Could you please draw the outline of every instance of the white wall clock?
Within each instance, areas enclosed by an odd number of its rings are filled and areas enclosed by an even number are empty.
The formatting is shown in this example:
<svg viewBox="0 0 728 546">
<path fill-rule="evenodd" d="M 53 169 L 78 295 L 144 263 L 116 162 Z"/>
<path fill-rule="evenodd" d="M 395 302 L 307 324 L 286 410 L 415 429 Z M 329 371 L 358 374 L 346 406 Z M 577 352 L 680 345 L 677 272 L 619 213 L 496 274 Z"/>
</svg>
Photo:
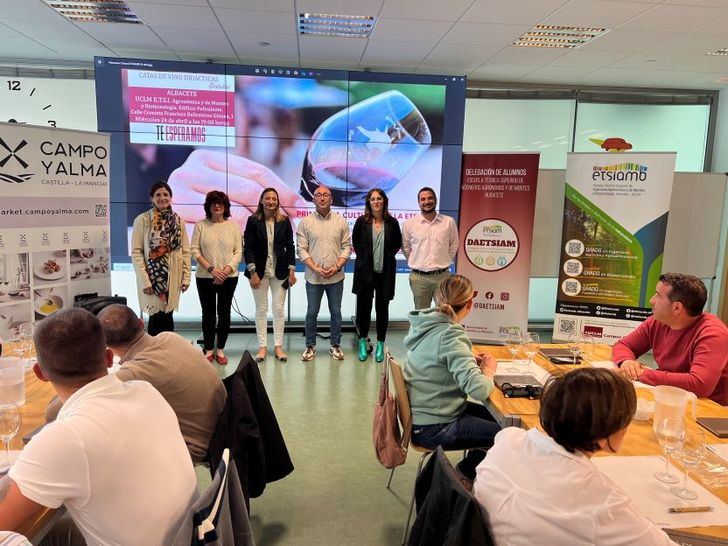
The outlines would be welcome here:
<svg viewBox="0 0 728 546">
<path fill-rule="evenodd" d="M 0 121 L 59 127 L 93 131 L 97 131 L 94 80 L 78 80 L 47 78 L 35 78 L 1 77 L 0 82 Z"/>
</svg>

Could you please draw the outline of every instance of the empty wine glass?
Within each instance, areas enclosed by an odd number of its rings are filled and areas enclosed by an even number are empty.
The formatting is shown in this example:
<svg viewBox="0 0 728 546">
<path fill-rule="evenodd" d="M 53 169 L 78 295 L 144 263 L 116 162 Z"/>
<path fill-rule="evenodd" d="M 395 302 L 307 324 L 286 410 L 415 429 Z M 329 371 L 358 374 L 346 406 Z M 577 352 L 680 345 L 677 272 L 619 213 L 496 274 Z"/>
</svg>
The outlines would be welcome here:
<svg viewBox="0 0 728 546">
<path fill-rule="evenodd" d="M 695 500 L 698 496 L 696 492 L 687 488 L 687 482 L 689 470 L 698 466 L 700 462 L 704 459 L 706 451 L 705 441 L 705 437 L 702 431 L 697 430 L 687 434 L 685 441 L 680 449 L 674 452 L 674 456 L 680 460 L 684 467 L 684 473 L 682 487 L 675 486 L 671 487 L 671 492 L 680 498 L 687 500 Z"/>
<path fill-rule="evenodd" d="M 528 358 L 528 363 L 529 369 L 533 362 L 533 358 L 539 350 L 540 342 L 540 337 L 538 333 L 534 332 L 527 332 L 523 340 L 523 349 Z"/>
<path fill-rule="evenodd" d="M 581 335 L 577 332 L 570 334 L 568 342 L 567 349 L 571 352 L 573 359 L 573 365 L 577 365 L 577 360 L 581 355 L 580 336 Z"/>
<path fill-rule="evenodd" d="M 511 360 L 515 362 L 517 355 L 521 348 L 523 341 L 523 339 L 520 328 L 512 327 L 514 328 L 508 328 L 503 336 L 505 345 L 507 349 L 511 354 Z M 508 371 L 519 371 L 515 365 L 507 367 Z"/>
<path fill-rule="evenodd" d="M 679 482 L 679 478 L 673 475 L 669 472 L 670 454 L 681 448 L 685 440 L 685 425 L 683 417 L 671 416 L 656 419 L 653 423 L 653 430 L 662 449 L 665 455 L 665 471 L 655 472 L 654 477 L 660 481 L 670 484 Z"/>
<path fill-rule="evenodd" d="M 17 405 L 13 404 L 4 404 L 0 406 L 0 439 L 3 441 L 5 450 L 5 460 L 3 464 L 0 464 L 0 473 L 6 472 L 10 466 L 9 446 L 11 441 L 15 436 L 19 430 L 22 422 L 21 414 Z"/>
<path fill-rule="evenodd" d="M 314 133 L 305 156 L 301 180 L 300 194 L 310 202 L 316 190 L 321 184 L 331 189 L 333 206 L 363 206 L 368 189 L 378 187 L 387 192 L 391 191 L 431 145 L 432 139 L 429 126 L 416 106 L 401 91 L 391 90 L 373 96 L 338 112 L 323 122 Z"/>
</svg>

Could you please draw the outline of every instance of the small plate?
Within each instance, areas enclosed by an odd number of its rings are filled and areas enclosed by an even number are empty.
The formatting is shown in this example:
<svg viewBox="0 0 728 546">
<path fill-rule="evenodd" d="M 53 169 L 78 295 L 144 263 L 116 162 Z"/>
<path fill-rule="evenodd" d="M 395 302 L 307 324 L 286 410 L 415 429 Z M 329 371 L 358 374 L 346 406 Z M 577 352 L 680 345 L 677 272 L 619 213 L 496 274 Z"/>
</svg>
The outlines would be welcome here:
<svg viewBox="0 0 728 546">
<path fill-rule="evenodd" d="M 65 275 L 64 268 L 63 270 L 64 265 L 56 260 L 56 262 L 60 267 L 59 271 L 48 273 L 44 268 L 44 264 L 37 264 L 34 268 L 34 272 L 35 276 L 41 279 L 46 280 L 57 280 L 62 279 Z"/>
<path fill-rule="evenodd" d="M 43 316 L 48 316 L 57 311 L 63 308 L 63 301 L 61 297 L 55 294 L 44 296 L 38 295 L 36 292 L 35 307 L 36 313 Z"/>
</svg>

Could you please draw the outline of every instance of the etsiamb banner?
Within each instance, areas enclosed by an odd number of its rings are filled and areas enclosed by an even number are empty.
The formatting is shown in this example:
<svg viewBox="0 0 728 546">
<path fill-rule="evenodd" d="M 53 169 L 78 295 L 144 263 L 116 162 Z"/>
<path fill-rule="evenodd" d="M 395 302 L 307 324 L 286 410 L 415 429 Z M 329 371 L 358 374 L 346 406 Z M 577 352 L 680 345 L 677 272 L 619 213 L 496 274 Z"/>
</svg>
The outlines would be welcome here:
<svg viewBox="0 0 728 546">
<path fill-rule="evenodd" d="M 676 153 L 570 153 L 567 160 L 564 218 L 553 340 L 564 340 L 574 333 L 587 333 L 602 342 L 611 343 L 621 338 L 652 314 L 649 304 L 661 271 Z"/>
<path fill-rule="evenodd" d="M 497 341 L 510 329 L 518 326 L 524 334 L 527 328 L 529 284 L 534 215 L 539 159 L 539 154 L 527 153 L 464 153 L 463 157 L 460 202 L 459 230 L 461 243 L 457 259 L 457 272 L 471 279 L 478 293 L 474 300 L 472 312 L 462 322 L 470 337 L 479 341 Z"/>
<path fill-rule="evenodd" d="M 0 123 L 0 338 L 21 324 L 42 319 L 62 308 L 72 307 L 75 295 L 85 293 L 110 294 L 109 243 L 109 136 L 104 134 L 6 123 Z"/>
</svg>

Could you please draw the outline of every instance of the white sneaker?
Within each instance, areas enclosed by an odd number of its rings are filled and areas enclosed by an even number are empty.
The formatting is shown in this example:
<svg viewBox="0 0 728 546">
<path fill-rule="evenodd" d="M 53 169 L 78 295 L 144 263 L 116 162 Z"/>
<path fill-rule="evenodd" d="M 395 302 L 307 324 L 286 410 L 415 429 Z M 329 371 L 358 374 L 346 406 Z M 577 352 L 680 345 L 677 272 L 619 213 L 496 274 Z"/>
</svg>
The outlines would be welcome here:
<svg viewBox="0 0 728 546">
<path fill-rule="evenodd" d="M 344 355 L 339 346 L 331 346 L 329 352 L 332 358 L 333 358 L 340 361 L 344 360 Z"/>
<path fill-rule="evenodd" d="M 309 362 L 309 361 L 313 360 L 316 354 L 316 350 L 314 346 L 307 346 L 302 355 L 301 360 L 305 362 Z"/>
</svg>

